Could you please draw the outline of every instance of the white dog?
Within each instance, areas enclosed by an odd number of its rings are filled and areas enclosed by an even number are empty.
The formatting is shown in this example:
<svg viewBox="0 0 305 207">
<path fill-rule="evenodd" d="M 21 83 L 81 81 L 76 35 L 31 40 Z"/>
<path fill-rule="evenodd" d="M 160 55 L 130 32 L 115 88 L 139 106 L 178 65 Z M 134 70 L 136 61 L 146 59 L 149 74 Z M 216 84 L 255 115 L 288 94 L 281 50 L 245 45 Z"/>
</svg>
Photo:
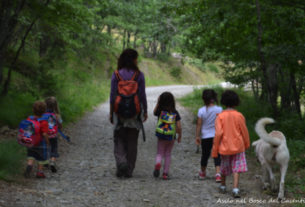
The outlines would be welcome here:
<svg viewBox="0 0 305 207">
<path fill-rule="evenodd" d="M 263 176 L 264 188 L 267 188 L 269 186 L 268 179 L 270 179 L 271 188 L 274 192 L 276 190 L 275 179 L 274 175 L 272 171 L 272 166 L 275 162 L 280 165 L 280 170 L 281 176 L 278 197 L 279 201 L 284 198 L 284 186 L 285 176 L 287 171 L 289 159 L 289 151 L 286 144 L 286 139 L 283 133 L 279 131 L 272 131 L 271 133 L 267 133 L 265 129 L 265 125 L 269 124 L 274 123 L 274 120 L 270 118 L 262 118 L 256 123 L 255 130 L 258 135 L 259 135 L 260 139 L 251 144 L 257 148 L 255 149 L 257 157 L 261 164 L 263 169 Z M 269 172 L 269 178 L 267 177 Z"/>
</svg>

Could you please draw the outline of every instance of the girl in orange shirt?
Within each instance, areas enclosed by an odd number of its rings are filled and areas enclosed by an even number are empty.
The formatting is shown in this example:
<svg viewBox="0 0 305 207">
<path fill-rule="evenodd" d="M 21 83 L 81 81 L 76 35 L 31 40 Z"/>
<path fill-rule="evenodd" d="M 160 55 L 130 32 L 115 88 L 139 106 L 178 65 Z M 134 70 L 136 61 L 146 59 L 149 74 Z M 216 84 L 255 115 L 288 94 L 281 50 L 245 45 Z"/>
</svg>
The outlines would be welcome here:
<svg viewBox="0 0 305 207">
<path fill-rule="evenodd" d="M 234 108 L 239 105 L 239 97 L 235 92 L 231 90 L 226 90 L 222 95 L 221 100 L 221 104 L 226 105 L 226 110 L 219 114 L 218 115 L 215 122 L 215 136 L 213 144 L 212 157 L 217 157 L 219 152 L 221 156 L 221 171 L 222 179 L 220 189 L 220 191 L 224 193 L 226 192 L 226 188 L 225 184 L 227 176 L 233 173 L 233 198 L 239 198 L 240 194 L 238 186 L 239 182 L 239 173 L 242 173 L 248 171 L 246 159 L 245 155 L 245 151 L 250 145 L 250 141 L 245 119 L 243 115 Z"/>
</svg>

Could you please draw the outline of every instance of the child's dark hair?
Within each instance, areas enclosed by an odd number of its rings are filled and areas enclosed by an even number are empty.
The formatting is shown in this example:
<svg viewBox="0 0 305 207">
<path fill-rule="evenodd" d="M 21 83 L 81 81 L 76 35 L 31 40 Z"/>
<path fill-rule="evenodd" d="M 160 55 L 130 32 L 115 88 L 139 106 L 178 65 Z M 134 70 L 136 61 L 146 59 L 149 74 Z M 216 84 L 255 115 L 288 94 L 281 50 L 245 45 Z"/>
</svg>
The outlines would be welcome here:
<svg viewBox="0 0 305 207">
<path fill-rule="evenodd" d="M 49 97 L 45 99 L 45 102 L 47 107 L 47 111 L 52 112 L 58 114 L 60 114 L 60 112 L 56 98 L 52 96 L 53 97 Z"/>
<path fill-rule="evenodd" d="M 240 100 L 238 94 L 235 92 L 231 90 L 226 90 L 226 91 L 222 93 L 221 102 L 221 104 L 225 105 L 227 107 L 235 107 L 239 105 L 240 104 Z"/>
<path fill-rule="evenodd" d="M 169 92 L 164 92 L 160 95 L 159 99 L 157 111 L 163 111 L 174 112 L 176 110 L 175 105 L 175 100 L 173 94 Z"/>
<path fill-rule="evenodd" d="M 130 69 L 135 71 L 139 70 L 138 66 L 136 65 L 135 61 L 138 57 L 138 52 L 136 50 L 132 49 L 125 49 L 120 56 L 118 60 L 118 67 L 117 65 L 118 70 L 125 68 Z"/>
<path fill-rule="evenodd" d="M 36 101 L 33 105 L 33 112 L 35 116 L 41 117 L 46 111 L 46 106 L 45 102 L 41 101 Z"/>
<path fill-rule="evenodd" d="M 206 106 L 212 103 L 218 103 L 217 97 L 217 93 L 212 89 L 207 89 L 203 90 L 202 94 L 202 98 Z"/>
</svg>

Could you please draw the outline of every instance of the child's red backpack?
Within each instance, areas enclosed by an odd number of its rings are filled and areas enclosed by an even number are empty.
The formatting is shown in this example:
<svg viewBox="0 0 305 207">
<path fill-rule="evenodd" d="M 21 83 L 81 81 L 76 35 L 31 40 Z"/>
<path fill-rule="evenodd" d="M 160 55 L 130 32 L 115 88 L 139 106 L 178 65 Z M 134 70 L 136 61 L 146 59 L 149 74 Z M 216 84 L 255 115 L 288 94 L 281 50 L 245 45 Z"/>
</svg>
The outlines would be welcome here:
<svg viewBox="0 0 305 207">
<path fill-rule="evenodd" d="M 140 71 L 136 71 L 131 79 L 131 80 L 123 80 L 119 73 L 117 69 L 115 72 L 118 82 L 118 86 L 117 95 L 115 99 L 114 106 L 114 111 L 119 117 L 126 118 L 132 118 L 140 114 L 141 110 L 140 101 L 139 102 L 138 91 L 138 82 L 136 81 L 138 77 Z"/>
<path fill-rule="evenodd" d="M 48 122 L 48 134 L 49 138 L 53 138 L 57 137 L 58 131 L 58 126 L 57 119 L 55 113 L 49 112 L 45 113 L 44 113 L 40 119 L 40 120 L 44 120 Z"/>
<path fill-rule="evenodd" d="M 40 128 L 40 124 L 39 120 L 38 120 L 32 116 L 30 116 L 25 120 L 21 121 L 21 122 L 19 125 L 19 129 L 17 139 L 18 143 L 24 146 L 29 148 L 33 147 L 38 146 L 41 141 Z"/>
</svg>

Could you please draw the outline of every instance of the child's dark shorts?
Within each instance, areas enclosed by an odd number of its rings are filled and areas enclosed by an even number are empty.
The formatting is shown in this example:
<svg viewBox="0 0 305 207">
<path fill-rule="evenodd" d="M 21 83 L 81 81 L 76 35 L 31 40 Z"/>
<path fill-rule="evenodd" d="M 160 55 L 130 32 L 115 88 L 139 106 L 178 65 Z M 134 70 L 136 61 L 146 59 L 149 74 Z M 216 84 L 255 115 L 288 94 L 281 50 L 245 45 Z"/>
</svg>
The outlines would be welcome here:
<svg viewBox="0 0 305 207">
<path fill-rule="evenodd" d="M 43 141 L 38 145 L 40 146 L 37 146 L 30 148 L 27 149 L 27 155 L 28 159 L 33 159 L 39 162 L 40 163 L 44 164 L 48 162 L 48 150 L 47 145 L 45 141 Z"/>
<path fill-rule="evenodd" d="M 58 139 L 56 136 L 55 138 L 51 138 L 49 139 L 50 143 L 50 157 L 55 157 L 55 158 L 59 157 L 58 150 Z"/>
</svg>

